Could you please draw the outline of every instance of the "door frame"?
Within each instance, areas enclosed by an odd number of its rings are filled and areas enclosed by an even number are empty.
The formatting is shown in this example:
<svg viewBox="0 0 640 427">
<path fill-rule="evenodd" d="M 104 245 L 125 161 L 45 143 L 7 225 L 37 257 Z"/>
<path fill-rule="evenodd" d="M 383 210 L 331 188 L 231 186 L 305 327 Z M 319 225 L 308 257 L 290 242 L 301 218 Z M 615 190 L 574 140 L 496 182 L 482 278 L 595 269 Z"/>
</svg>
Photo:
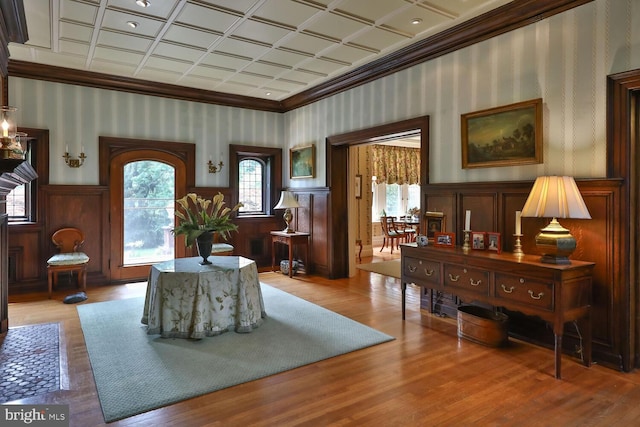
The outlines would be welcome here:
<svg viewBox="0 0 640 427">
<path fill-rule="evenodd" d="M 328 229 L 333 230 L 344 229 L 346 212 L 348 218 L 348 193 L 347 186 L 349 174 L 349 146 L 380 142 L 400 138 L 420 132 L 420 170 L 421 186 L 428 184 L 429 158 L 429 116 L 421 116 L 414 118 L 332 136 L 326 138 L 327 167 L 326 172 L 327 187 L 329 187 L 329 208 Z M 328 237 L 327 245 L 329 277 L 333 279 L 349 277 L 349 265 L 354 243 L 348 233 L 332 232 Z"/>
<path fill-rule="evenodd" d="M 121 193 L 118 189 L 114 195 L 114 189 L 110 188 L 111 178 L 111 166 L 113 161 L 124 157 L 127 161 L 140 160 L 151 160 L 162 161 L 174 167 L 176 171 L 176 198 L 181 197 L 195 186 L 195 144 L 174 142 L 105 137 L 99 137 L 99 175 L 100 185 L 107 187 L 109 191 L 109 199 Z M 130 271 L 136 277 L 123 276 L 122 271 L 115 265 L 119 253 L 119 259 L 122 258 L 121 247 L 114 247 L 114 239 L 107 234 L 104 241 L 109 243 L 109 262 L 108 275 L 110 281 L 127 281 L 137 279 L 145 279 L 148 275 L 149 267 L 132 267 Z M 105 216 L 110 219 L 106 232 L 110 234 L 113 226 L 121 228 L 122 222 L 112 214 L 119 212 L 110 202 Z M 183 245 L 175 244 L 176 257 L 183 257 L 187 254 Z"/>
</svg>

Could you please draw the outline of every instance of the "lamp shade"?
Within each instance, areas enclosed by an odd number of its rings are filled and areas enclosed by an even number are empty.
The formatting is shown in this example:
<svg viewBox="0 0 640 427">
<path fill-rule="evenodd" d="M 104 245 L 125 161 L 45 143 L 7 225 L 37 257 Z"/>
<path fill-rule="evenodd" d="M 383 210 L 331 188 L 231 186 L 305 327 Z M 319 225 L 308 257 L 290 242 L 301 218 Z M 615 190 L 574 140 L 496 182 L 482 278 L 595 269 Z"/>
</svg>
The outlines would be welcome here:
<svg viewBox="0 0 640 427">
<path fill-rule="evenodd" d="M 282 191 L 281 194 L 278 204 L 273 208 L 276 209 L 297 208 L 300 207 L 292 192 L 288 191 Z"/>
<path fill-rule="evenodd" d="M 585 219 L 591 219 L 590 214 L 578 189 L 573 177 L 565 176 L 544 176 L 537 178 L 522 210 L 521 217 L 528 217 L 562 218 Z"/>
</svg>

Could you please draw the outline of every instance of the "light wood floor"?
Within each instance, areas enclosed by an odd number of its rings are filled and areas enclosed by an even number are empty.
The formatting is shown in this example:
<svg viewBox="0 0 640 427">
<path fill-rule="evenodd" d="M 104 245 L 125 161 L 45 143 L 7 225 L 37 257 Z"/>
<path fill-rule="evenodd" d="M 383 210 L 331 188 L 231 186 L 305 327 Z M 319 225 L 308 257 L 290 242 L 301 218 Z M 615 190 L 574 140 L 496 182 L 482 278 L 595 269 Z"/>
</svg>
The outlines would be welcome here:
<svg viewBox="0 0 640 427">
<path fill-rule="evenodd" d="M 279 273 L 260 273 L 261 281 L 356 320 L 395 337 L 393 341 L 189 400 L 110 424 L 114 426 L 329 426 L 530 426 L 603 426 L 636 425 L 640 417 L 640 376 L 636 373 L 621 373 L 597 365 L 587 368 L 571 357 L 563 357 L 563 380 L 553 379 L 553 351 L 512 340 L 507 348 L 491 349 L 457 338 L 456 323 L 451 319 L 441 319 L 419 311 L 418 290 L 409 286 L 407 321 L 401 321 L 399 286 L 397 280 L 358 270 L 355 278 L 336 280 L 300 275 L 291 279 Z M 26 400 L 21 403 L 64 403 L 70 406 L 71 426 L 105 426 L 75 306 L 61 303 L 68 291 L 58 291 L 50 301 L 44 293 L 10 297 L 9 317 L 11 326 L 58 321 L 62 327 L 64 390 Z M 87 303 L 144 295 L 145 284 L 89 287 Z"/>
</svg>

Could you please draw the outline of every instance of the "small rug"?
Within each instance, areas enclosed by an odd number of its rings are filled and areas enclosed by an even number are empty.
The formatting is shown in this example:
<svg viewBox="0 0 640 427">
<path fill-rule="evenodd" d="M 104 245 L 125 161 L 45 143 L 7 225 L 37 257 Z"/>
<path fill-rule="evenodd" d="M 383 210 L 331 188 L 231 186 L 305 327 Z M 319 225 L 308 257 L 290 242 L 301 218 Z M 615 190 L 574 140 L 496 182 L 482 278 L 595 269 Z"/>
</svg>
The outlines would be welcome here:
<svg viewBox="0 0 640 427">
<path fill-rule="evenodd" d="M 8 402 L 31 397 L 60 389 L 59 323 L 50 323 L 10 328 L 6 334 L 0 336 L 0 404 Z"/>
<path fill-rule="evenodd" d="M 401 277 L 401 262 L 398 258 L 398 260 L 385 261 L 366 264 L 361 264 L 355 266 L 360 269 L 400 279 Z"/>
<path fill-rule="evenodd" d="M 260 327 L 247 334 L 231 332 L 200 340 L 161 338 L 157 335 L 147 335 L 145 326 L 140 323 L 143 311 L 144 297 L 82 305 L 77 307 L 105 421 L 111 422 L 190 398 L 281 372 L 395 339 L 388 335 L 270 286 L 261 283 L 267 316 Z"/>
</svg>

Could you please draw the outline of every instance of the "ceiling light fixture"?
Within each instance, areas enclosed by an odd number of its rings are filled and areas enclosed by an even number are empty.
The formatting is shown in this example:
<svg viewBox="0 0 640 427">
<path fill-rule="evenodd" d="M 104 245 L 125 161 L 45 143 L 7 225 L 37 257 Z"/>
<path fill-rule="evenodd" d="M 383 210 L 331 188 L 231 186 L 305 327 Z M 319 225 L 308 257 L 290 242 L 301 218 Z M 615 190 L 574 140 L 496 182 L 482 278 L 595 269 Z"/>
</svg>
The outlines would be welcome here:
<svg viewBox="0 0 640 427">
<path fill-rule="evenodd" d="M 266 96 L 271 96 L 271 92 L 266 92 L 266 94 L 265 92 Z"/>
<path fill-rule="evenodd" d="M 132 21 L 127 21 L 127 25 L 132 28 L 137 28 L 139 24 L 138 22 Z"/>
<path fill-rule="evenodd" d="M 140 6 L 145 8 L 150 6 L 151 5 L 150 1 L 146 0 L 136 0 L 136 4 Z"/>
<path fill-rule="evenodd" d="M 412 25 L 416 25 L 421 23 L 423 20 L 420 18 L 412 18 L 414 19 L 410 19 L 412 20 L 410 21 Z"/>
</svg>

